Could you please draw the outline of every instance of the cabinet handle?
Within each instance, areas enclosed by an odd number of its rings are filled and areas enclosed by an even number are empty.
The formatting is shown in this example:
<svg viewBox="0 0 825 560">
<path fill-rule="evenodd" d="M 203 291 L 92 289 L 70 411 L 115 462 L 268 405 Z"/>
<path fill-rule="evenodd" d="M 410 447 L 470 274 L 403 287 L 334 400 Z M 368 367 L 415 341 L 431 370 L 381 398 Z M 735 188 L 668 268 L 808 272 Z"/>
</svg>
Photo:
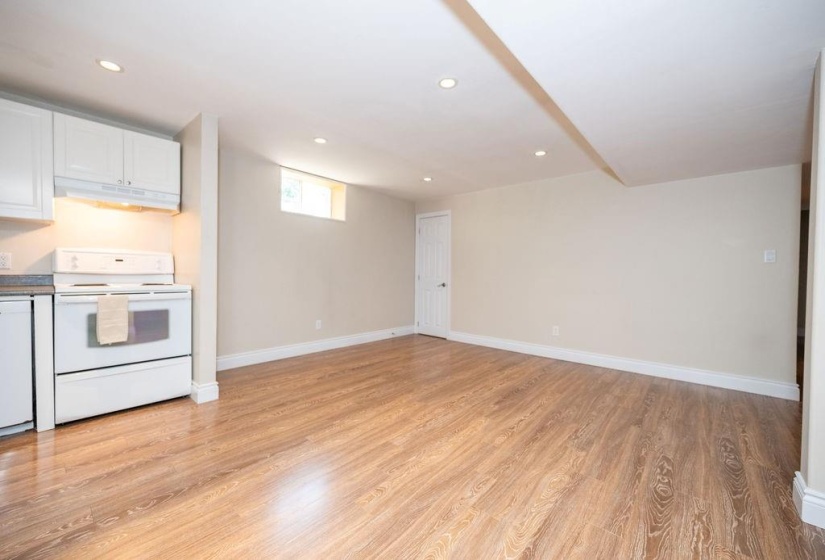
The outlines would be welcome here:
<svg viewBox="0 0 825 560">
<path fill-rule="evenodd" d="M 126 183 L 127 185 L 131 185 L 131 181 L 127 181 Z"/>
<path fill-rule="evenodd" d="M 122 184 L 122 180 L 119 179 L 117 182 L 118 184 Z"/>
</svg>

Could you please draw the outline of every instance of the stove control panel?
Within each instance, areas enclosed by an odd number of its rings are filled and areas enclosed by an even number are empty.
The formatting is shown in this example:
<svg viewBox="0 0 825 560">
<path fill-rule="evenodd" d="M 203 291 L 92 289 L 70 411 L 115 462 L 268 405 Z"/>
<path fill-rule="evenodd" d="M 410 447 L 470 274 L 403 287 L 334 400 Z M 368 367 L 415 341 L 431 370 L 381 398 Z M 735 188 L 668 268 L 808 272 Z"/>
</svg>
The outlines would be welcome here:
<svg viewBox="0 0 825 560">
<path fill-rule="evenodd" d="M 134 275 L 139 274 L 174 274 L 174 263 L 173 256 L 168 253 L 161 253 L 130 251 L 122 251 L 107 249 L 69 249 L 57 248 L 54 254 L 53 270 L 55 273 L 115 275 L 120 274 Z"/>
</svg>

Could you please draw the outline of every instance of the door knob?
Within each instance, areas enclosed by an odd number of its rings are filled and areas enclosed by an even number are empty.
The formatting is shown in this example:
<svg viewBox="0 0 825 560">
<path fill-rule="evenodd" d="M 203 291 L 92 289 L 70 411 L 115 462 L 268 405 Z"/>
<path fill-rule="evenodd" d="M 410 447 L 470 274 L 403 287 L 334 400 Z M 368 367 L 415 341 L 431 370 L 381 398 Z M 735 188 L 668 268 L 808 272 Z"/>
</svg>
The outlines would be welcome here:
<svg viewBox="0 0 825 560">
<path fill-rule="evenodd" d="M 436 286 L 438 287 L 442 287 L 442 288 L 447 286 L 447 284 L 446 283 L 442 283 Z"/>
</svg>

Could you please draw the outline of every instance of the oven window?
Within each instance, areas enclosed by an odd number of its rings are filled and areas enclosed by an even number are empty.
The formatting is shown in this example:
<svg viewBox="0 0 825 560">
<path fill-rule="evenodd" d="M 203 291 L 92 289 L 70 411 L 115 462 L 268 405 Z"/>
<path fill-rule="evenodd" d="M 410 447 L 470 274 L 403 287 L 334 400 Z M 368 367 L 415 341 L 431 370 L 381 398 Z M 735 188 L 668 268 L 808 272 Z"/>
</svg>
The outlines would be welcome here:
<svg viewBox="0 0 825 560">
<path fill-rule="evenodd" d="M 169 339 L 169 309 L 160 310 L 152 310 L 129 312 L 129 333 L 127 341 L 105 346 L 122 346 L 146 343 Z M 87 343 L 89 348 L 97 348 L 101 347 L 97 339 L 97 314 L 88 314 L 87 319 Z"/>
</svg>

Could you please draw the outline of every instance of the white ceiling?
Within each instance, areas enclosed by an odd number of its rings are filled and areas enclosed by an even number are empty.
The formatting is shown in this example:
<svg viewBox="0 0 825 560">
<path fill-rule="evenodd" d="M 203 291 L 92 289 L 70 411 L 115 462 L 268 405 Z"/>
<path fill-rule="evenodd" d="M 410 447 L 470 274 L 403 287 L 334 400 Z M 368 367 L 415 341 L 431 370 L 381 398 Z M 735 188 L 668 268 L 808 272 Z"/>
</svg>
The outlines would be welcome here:
<svg viewBox="0 0 825 560">
<path fill-rule="evenodd" d="M 825 0 L 559 0 L 469 0 L 470 4 L 554 100 L 625 184 L 634 185 L 810 161 L 811 109 L 813 74 L 817 55 L 825 45 Z"/>
<path fill-rule="evenodd" d="M 821 0 L 784 0 L 780 2 L 671 0 L 664 10 L 653 0 L 632 3 L 613 1 L 472 0 L 488 27 L 464 0 L 238 0 L 234 1 L 102 0 L 3 0 L 0 4 L 0 89 L 167 133 L 175 133 L 201 111 L 219 115 L 222 147 L 253 152 L 286 166 L 419 199 L 589 171 L 608 164 L 626 183 L 633 184 L 805 161 L 813 67 L 818 49 L 825 46 L 825 3 Z M 118 76 L 95 66 L 96 57 L 114 60 L 127 69 Z M 448 92 L 437 87 L 439 78 L 457 76 L 460 86 Z M 317 135 L 330 141 L 321 147 L 312 141 Z M 531 155 L 538 149 L 548 150 L 544 159 Z"/>
</svg>

